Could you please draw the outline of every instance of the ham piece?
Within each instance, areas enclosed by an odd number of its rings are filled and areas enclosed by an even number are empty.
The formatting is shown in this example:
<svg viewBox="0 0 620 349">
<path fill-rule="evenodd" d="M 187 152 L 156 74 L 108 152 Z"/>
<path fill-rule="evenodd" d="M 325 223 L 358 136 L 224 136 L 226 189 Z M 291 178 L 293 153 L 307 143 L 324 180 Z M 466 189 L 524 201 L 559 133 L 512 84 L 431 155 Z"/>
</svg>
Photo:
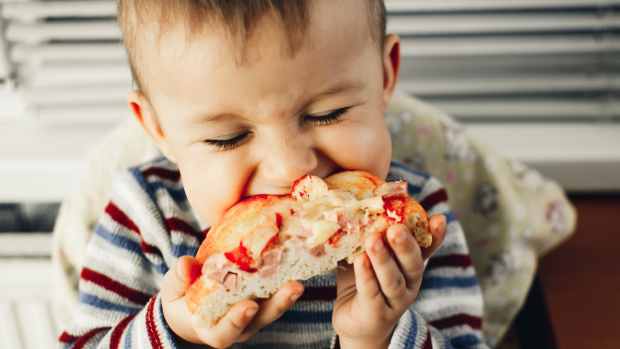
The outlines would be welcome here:
<svg viewBox="0 0 620 349">
<path fill-rule="evenodd" d="M 262 277 L 269 277 L 273 275 L 277 270 L 281 260 L 283 252 L 283 250 L 280 246 L 279 248 L 274 248 L 267 251 L 262 255 L 262 264 L 258 271 L 259 275 Z"/>
</svg>

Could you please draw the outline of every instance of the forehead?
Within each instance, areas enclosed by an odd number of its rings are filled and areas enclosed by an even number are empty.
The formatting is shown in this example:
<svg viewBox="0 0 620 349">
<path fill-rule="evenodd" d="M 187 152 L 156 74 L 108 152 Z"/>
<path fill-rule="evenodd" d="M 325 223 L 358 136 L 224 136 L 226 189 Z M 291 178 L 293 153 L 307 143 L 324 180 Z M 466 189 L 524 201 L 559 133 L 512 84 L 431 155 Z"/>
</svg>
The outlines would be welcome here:
<svg viewBox="0 0 620 349">
<path fill-rule="evenodd" d="M 263 18 L 258 24 L 255 31 L 244 44 L 244 59 L 239 62 L 239 48 L 224 29 L 215 25 L 189 38 L 183 25 L 171 28 L 158 38 L 154 35 L 143 35 L 141 51 L 143 64 L 141 69 L 150 93 L 165 98 L 174 97 L 196 104 L 196 100 L 204 100 L 205 89 L 209 89 L 209 94 L 243 96 L 249 99 L 261 97 L 256 95 L 260 90 L 261 94 L 291 92 L 289 87 L 303 81 L 307 88 L 319 85 L 329 78 L 336 78 L 359 69 L 359 63 L 371 51 L 379 58 L 368 23 L 366 3 L 355 0 L 338 1 L 316 1 L 311 7 L 309 25 L 297 50 L 291 53 L 288 37 L 280 23 L 270 17 Z"/>
</svg>

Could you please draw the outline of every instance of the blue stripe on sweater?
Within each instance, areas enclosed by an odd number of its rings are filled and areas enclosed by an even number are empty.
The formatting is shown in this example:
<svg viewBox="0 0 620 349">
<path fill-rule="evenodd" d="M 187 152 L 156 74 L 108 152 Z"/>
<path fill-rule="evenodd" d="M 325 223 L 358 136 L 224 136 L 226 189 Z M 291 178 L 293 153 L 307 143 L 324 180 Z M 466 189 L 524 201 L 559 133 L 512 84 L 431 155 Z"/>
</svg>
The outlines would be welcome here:
<svg viewBox="0 0 620 349">
<path fill-rule="evenodd" d="M 161 303 L 161 297 L 160 300 L 157 313 L 157 319 L 160 326 L 163 327 L 164 331 L 163 331 L 167 341 L 172 347 L 173 348 L 177 348 L 176 344 L 176 340 L 173 337 L 172 331 L 168 324 L 164 318 L 163 313 L 163 307 Z"/>
<path fill-rule="evenodd" d="M 411 321 L 410 331 L 407 336 L 407 338 L 405 344 L 405 348 L 413 348 L 415 345 L 415 343 L 417 335 L 417 316 L 415 312 L 408 308 L 407 312 L 409 313 Z"/>
<path fill-rule="evenodd" d="M 178 244 L 172 244 L 172 251 L 173 255 L 178 258 L 179 257 L 188 255 L 192 256 L 196 255 L 198 250 L 198 246 L 194 245 Z"/>
<path fill-rule="evenodd" d="M 452 223 L 450 222 L 456 221 L 456 215 L 451 211 L 449 211 L 445 213 L 447 224 Z"/>
<path fill-rule="evenodd" d="M 450 342 L 454 347 L 459 348 L 468 348 L 472 346 L 477 345 L 481 343 L 480 338 L 474 335 L 470 334 L 465 334 L 467 335 L 458 336 L 450 339 Z"/>
<path fill-rule="evenodd" d="M 155 192 L 160 189 L 163 189 L 167 191 L 177 204 L 183 204 L 188 201 L 186 194 L 183 188 L 179 189 L 173 188 L 166 186 L 161 182 L 147 182 L 139 168 L 132 168 L 130 171 L 135 180 L 137 181 L 140 186 L 149 196 L 153 202 L 153 203 L 157 203 Z"/>
<path fill-rule="evenodd" d="M 80 292 L 79 299 L 81 303 L 89 305 L 100 309 L 114 311 L 122 312 L 128 314 L 133 314 L 141 310 L 139 309 L 141 308 L 126 306 L 119 304 L 109 302 L 94 295 Z"/>
<path fill-rule="evenodd" d="M 95 230 L 95 234 L 115 246 L 123 249 L 142 257 L 143 261 L 147 263 L 149 262 L 143 254 L 139 243 L 133 240 L 123 236 L 116 234 L 111 233 L 108 229 L 101 225 L 98 225 Z"/>
<path fill-rule="evenodd" d="M 332 315 L 331 312 L 325 311 L 321 312 L 305 311 L 290 310 L 284 313 L 284 315 L 277 321 L 292 323 L 331 323 L 331 319 Z"/>
<path fill-rule="evenodd" d="M 103 225 L 98 225 L 95 230 L 95 234 L 115 246 L 121 248 L 137 255 L 140 259 L 141 263 L 141 267 L 147 271 L 150 265 L 161 274 L 165 274 L 168 269 L 166 265 L 162 263 L 156 264 L 151 263 L 144 254 L 141 249 L 139 243 L 126 237 L 116 234 L 111 233 Z"/>
<path fill-rule="evenodd" d="M 427 180 L 431 177 L 428 173 L 416 170 L 413 169 L 408 166 L 400 161 L 392 160 L 391 163 L 391 167 L 393 167 L 397 169 L 402 170 L 410 174 L 416 175 L 421 177 Z"/>
<path fill-rule="evenodd" d="M 125 349 L 131 349 L 131 347 L 133 327 L 135 323 L 134 320 L 136 319 L 133 319 L 125 331 L 125 337 L 123 347 Z"/>
<path fill-rule="evenodd" d="M 417 195 L 422 191 L 422 187 L 414 185 L 408 182 L 407 183 L 407 188 L 409 195 L 410 195 L 415 197 Z"/>
<path fill-rule="evenodd" d="M 422 289 L 431 289 L 454 288 L 466 288 L 478 286 L 478 280 L 475 276 L 467 277 L 441 277 L 436 276 L 432 277 L 424 277 L 422 283 Z"/>
<path fill-rule="evenodd" d="M 294 332 L 300 329 L 315 332 L 330 330 L 334 330 L 333 329 L 331 322 L 306 323 L 302 323 L 294 325 L 284 321 L 280 318 L 263 328 L 260 332 L 274 332 L 272 333 L 283 332 L 287 333 L 290 332 Z M 323 311 L 328 314 L 332 313 L 332 309 L 327 309 Z"/>
</svg>

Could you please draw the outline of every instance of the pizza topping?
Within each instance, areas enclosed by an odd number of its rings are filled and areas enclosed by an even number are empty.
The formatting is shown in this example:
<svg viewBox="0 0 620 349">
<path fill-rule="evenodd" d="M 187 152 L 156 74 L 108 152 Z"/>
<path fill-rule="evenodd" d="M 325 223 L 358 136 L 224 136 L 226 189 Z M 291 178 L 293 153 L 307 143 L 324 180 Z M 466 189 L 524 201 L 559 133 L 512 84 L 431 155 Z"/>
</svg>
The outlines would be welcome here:
<svg viewBox="0 0 620 349">
<path fill-rule="evenodd" d="M 235 291 L 237 288 L 237 278 L 238 280 L 237 274 L 232 272 L 228 272 L 224 277 L 222 283 L 224 287 L 225 287 L 227 291 Z"/>
<path fill-rule="evenodd" d="M 396 223 L 402 223 L 404 220 L 405 198 L 401 196 L 391 196 L 384 198 L 384 202 L 385 216 L 390 220 Z"/>
<path fill-rule="evenodd" d="M 233 250 L 225 253 L 224 254 L 227 259 L 238 266 L 240 270 L 252 273 L 257 271 L 257 269 L 252 267 L 254 261 L 250 255 L 247 248 L 243 244 L 243 242 L 240 242 L 239 246 Z"/>
<path fill-rule="evenodd" d="M 336 222 L 329 221 L 325 220 L 320 220 L 313 223 L 312 228 L 312 234 L 306 241 L 307 245 L 311 248 L 324 243 L 335 233 L 340 229 L 340 225 Z"/>
<path fill-rule="evenodd" d="M 293 185 L 291 194 L 293 198 L 299 201 L 304 200 L 311 200 L 324 195 L 328 192 L 328 187 L 326 183 L 318 176 L 306 175 L 295 181 Z"/>
<path fill-rule="evenodd" d="M 268 248 L 268 244 L 273 244 L 277 242 L 277 237 L 283 225 L 283 215 L 277 212 L 264 217 L 257 225 L 252 228 L 252 232 L 248 234 L 243 238 L 243 242 L 249 251 L 249 255 L 254 258 L 258 259 L 263 251 Z"/>
<path fill-rule="evenodd" d="M 340 229 L 335 233 L 328 239 L 328 243 L 336 247 L 338 242 L 345 233 L 345 231 L 341 229 Z"/>
<path fill-rule="evenodd" d="M 273 275 L 277 270 L 281 261 L 283 254 L 283 248 L 274 248 L 264 253 L 261 263 L 262 264 L 259 270 L 259 275 L 262 277 L 268 277 Z"/>
<path fill-rule="evenodd" d="M 212 280 L 220 282 L 220 283 L 223 282 L 225 276 L 227 272 L 226 270 L 218 269 L 216 269 L 206 274 L 208 278 L 212 279 Z"/>
<path fill-rule="evenodd" d="M 387 182 L 380 185 L 375 191 L 375 195 L 378 195 L 382 197 L 399 196 L 407 196 L 408 193 L 407 188 L 407 182 L 400 180 L 401 181 Z"/>
<path fill-rule="evenodd" d="M 261 253 L 261 257 L 264 258 L 266 253 L 275 247 L 280 244 L 279 234 L 275 234 L 268 242 L 263 249 Z"/>
<path fill-rule="evenodd" d="M 208 258 L 202 266 L 201 273 L 205 275 L 209 278 L 213 280 L 218 282 L 222 282 L 225 275 L 229 270 L 233 269 L 235 265 L 222 255 L 216 255 Z"/>
<path fill-rule="evenodd" d="M 317 257 L 319 257 L 325 254 L 325 245 L 321 244 L 310 249 L 309 252 L 312 256 Z"/>
<path fill-rule="evenodd" d="M 276 212 L 275 215 L 276 227 L 279 232 L 280 228 L 281 230 L 282 224 L 283 219 L 281 214 Z"/>
<path fill-rule="evenodd" d="M 384 211 L 384 201 L 381 196 L 377 196 L 375 197 L 369 198 L 359 201 L 360 208 L 361 208 L 370 213 L 380 213 Z"/>
</svg>

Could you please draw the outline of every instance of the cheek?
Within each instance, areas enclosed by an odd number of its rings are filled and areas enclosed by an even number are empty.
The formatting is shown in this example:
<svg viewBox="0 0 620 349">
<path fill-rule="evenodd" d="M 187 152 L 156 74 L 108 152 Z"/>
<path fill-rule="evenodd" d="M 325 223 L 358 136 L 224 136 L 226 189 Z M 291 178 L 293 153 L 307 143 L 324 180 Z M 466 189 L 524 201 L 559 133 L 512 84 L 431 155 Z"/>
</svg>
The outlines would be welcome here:
<svg viewBox="0 0 620 349">
<path fill-rule="evenodd" d="M 218 156 L 208 157 L 202 156 L 201 161 L 195 157 L 189 156 L 179 161 L 178 165 L 182 175 L 183 185 L 192 209 L 202 226 L 211 226 L 217 224 L 226 210 L 237 202 L 249 175 L 248 171 L 243 168 L 244 161 L 238 158 Z"/>
<path fill-rule="evenodd" d="M 363 170 L 370 172 L 381 178 L 386 178 L 388 171 L 392 153 L 391 148 L 391 141 L 389 133 L 382 118 L 374 122 L 362 123 L 351 123 L 343 127 L 327 137 L 324 150 L 327 156 L 331 158 L 338 166 L 348 169 Z"/>
</svg>

